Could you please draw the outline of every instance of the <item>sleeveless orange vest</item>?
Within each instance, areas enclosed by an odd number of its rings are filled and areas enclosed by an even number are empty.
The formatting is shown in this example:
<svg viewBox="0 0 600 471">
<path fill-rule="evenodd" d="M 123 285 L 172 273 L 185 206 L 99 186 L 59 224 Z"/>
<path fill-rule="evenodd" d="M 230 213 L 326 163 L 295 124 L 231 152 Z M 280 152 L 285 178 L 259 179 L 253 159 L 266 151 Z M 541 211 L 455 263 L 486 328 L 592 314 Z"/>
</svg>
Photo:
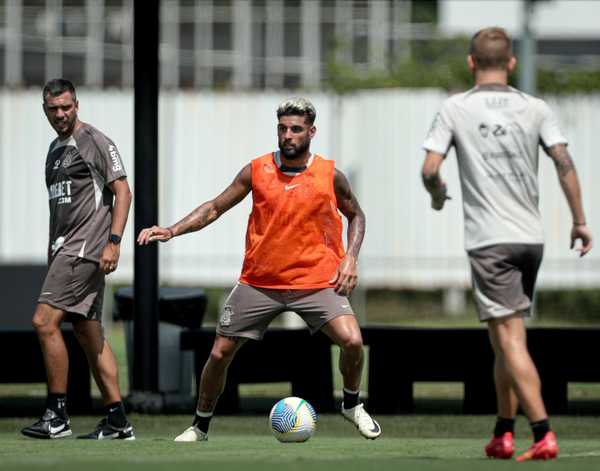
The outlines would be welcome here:
<svg viewBox="0 0 600 471">
<path fill-rule="evenodd" d="M 311 165 L 303 172 L 294 176 L 289 176 L 281 172 L 275 162 L 273 154 L 269 153 L 251 161 L 253 206 L 247 227 L 245 257 L 240 282 L 258 287 L 277 289 L 313 289 L 334 287 L 329 281 L 334 275 L 345 253 L 342 240 L 342 220 L 337 208 L 334 186 L 334 162 L 315 155 Z"/>
</svg>

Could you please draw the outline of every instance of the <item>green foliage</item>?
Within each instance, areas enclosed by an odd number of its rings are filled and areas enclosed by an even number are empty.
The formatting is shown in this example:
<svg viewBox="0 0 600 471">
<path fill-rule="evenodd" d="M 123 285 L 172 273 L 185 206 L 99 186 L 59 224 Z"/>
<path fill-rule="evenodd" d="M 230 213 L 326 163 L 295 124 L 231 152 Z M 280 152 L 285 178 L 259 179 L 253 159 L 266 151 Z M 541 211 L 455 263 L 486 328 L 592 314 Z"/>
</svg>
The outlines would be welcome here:
<svg viewBox="0 0 600 471">
<path fill-rule="evenodd" d="M 342 94 L 364 89 L 397 88 L 439 88 L 450 91 L 465 90 L 472 86 L 472 76 L 466 64 L 466 57 L 468 53 L 469 39 L 465 37 L 455 39 L 416 41 L 411 42 L 411 58 L 397 61 L 387 70 L 363 69 L 353 65 L 331 59 L 328 63 L 328 85 L 335 91 Z M 600 90 L 600 69 L 584 70 L 573 68 L 563 68 L 551 69 L 538 68 L 538 92 L 557 94 L 580 92 L 592 92 Z M 510 85 L 516 86 L 516 73 L 509 78 Z M 339 43 L 337 47 L 345 47 Z"/>
<path fill-rule="evenodd" d="M 411 2 L 411 22 L 414 23 L 437 24 L 438 20 L 438 8 L 439 8 L 437 0 L 420 0 L 418 1 Z"/>
<path fill-rule="evenodd" d="M 598 290 L 545 290 L 538 292 L 537 298 L 537 310 L 540 316 L 545 319 L 559 319 L 576 323 L 579 322 L 589 322 L 596 323 L 600 322 L 600 291 Z"/>
<path fill-rule="evenodd" d="M 451 315 L 444 313 L 443 290 L 407 290 L 371 289 L 367 293 L 366 316 L 367 324 L 411 325 L 443 327 L 457 327 L 476 326 L 480 325 L 477 319 L 476 311 L 471 290 L 466 290 L 465 295 L 466 304 L 464 312 Z M 536 313 L 533 321 L 536 326 L 555 325 L 567 326 L 586 325 L 600 325 L 600 290 L 539 290 L 536 294 Z"/>
<path fill-rule="evenodd" d="M 555 69 L 550 70 L 546 69 L 539 69 L 537 82 L 538 90 L 542 93 L 562 94 L 563 93 L 588 93 L 600 91 L 600 70 L 577 70 Z"/>
</svg>

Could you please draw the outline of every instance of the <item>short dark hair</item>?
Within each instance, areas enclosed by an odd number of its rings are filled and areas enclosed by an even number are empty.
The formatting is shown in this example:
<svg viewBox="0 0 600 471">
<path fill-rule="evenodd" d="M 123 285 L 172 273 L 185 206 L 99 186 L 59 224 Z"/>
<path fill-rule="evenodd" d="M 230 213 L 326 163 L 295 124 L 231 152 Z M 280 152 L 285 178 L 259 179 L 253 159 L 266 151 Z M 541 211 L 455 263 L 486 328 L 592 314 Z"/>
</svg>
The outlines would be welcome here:
<svg viewBox="0 0 600 471">
<path fill-rule="evenodd" d="M 297 97 L 299 98 L 291 98 L 281 103 L 277 109 L 277 117 L 278 119 L 284 116 L 303 116 L 308 124 L 313 125 L 316 118 L 316 110 L 313 104 L 308 99 Z"/>
<path fill-rule="evenodd" d="M 70 92 L 74 100 L 76 100 L 76 94 L 74 85 L 69 80 L 62 78 L 56 78 L 48 81 L 45 85 L 43 89 L 43 99 L 45 103 L 47 95 L 55 97 L 60 95 L 66 92 Z"/>
<path fill-rule="evenodd" d="M 479 31 L 472 37 L 470 45 L 470 53 L 477 67 L 482 70 L 491 69 L 505 69 L 513 55 L 512 48 L 512 42 L 508 34 L 503 28 L 497 27 L 489 27 Z"/>
</svg>

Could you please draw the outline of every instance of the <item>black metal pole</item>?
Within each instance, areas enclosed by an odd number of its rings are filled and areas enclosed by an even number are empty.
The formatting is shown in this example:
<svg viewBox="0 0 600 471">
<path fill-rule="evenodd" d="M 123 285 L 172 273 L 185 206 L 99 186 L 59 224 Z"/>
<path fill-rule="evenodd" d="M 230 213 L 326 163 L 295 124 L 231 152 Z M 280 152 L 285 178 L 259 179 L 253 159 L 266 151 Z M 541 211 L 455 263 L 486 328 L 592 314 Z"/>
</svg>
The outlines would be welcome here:
<svg viewBox="0 0 600 471">
<path fill-rule="evenodd" d="M 158 106 L 159 84 L 159 0 L 134 0 L 134 71 L 135 189 L 135 235 L 142 229 L 157 223 L 158 219 Z M 134 347 L 132 385 L 133 391 L 158 392 L 158 249 L 157 244 L 141 247 L 136 244 L 134 258 Z"/>
</svg>

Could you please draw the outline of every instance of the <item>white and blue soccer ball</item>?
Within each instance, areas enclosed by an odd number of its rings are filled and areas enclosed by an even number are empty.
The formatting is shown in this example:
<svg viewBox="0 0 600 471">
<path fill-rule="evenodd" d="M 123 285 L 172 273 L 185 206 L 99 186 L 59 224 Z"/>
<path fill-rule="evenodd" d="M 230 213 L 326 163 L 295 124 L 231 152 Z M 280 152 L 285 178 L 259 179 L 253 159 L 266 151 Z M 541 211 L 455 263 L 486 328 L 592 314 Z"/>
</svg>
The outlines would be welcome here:
<svg viewBox="0 0 600 471">
<path fill-rule="evenodd" d="M 306 400 L 296 397 L 287 397 L 277 402 L 270 411 L 270 428 L 276 439 L 282 442 L 305 442 L 311 437 L 316 429 L 317 415 L 313 407 Z"/>
</svg>

